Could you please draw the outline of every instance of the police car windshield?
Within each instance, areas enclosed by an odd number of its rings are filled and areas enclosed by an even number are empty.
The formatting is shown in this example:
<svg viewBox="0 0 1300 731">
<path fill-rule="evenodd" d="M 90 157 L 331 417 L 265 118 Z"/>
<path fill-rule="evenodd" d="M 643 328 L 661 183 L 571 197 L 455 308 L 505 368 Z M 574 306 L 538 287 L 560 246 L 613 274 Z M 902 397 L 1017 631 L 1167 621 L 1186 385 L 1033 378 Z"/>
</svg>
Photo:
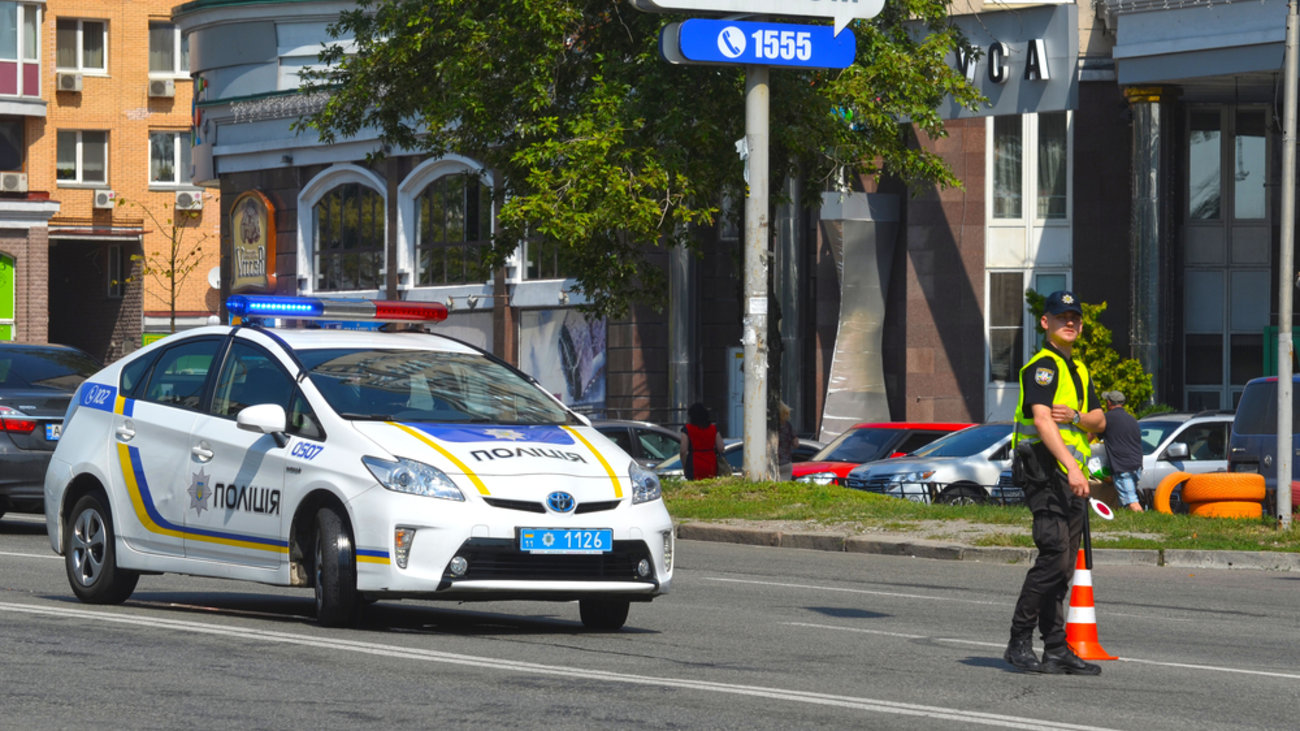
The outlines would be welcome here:
<svg viewBox="0 0 1300 731">
<path fill-rule="evenodd" d="M 511 370 L 479 354 L 402 350 L 356 349 L 297 350 L 310 379 L 335 411 L 345 418 L 357 420 L 384 420 L 447 423 L 533 424 L 577 424 L 579 420 L 540 390 Z"/>
</svg>

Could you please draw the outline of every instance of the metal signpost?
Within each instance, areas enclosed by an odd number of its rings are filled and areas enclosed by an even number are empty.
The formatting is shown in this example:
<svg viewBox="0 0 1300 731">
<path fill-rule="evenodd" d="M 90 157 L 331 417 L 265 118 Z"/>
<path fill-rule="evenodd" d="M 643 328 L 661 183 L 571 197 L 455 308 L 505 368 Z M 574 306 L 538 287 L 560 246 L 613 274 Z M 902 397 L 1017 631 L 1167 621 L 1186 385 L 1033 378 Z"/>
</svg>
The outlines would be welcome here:
<svg viewBox="0 0 1300 731">
<path fill-rule="evenodd" d="M 745 211 L 744 260 L 744 320 L 742 338 L 744 361 L 743 471 L 747 480 L 772 479 L 777 465 L 770 459 L 767 429 L 767 368 L 769 192 L 769 142 L 770 92 L 767 80 L 770 66 L 841 68 L 851 65 L 857 50 L 853 34 L 840 41 L 841 33 L 852 19 L 874 17 L 883 8 L 884 0 L 630 0 L 638 9 L 653 11 L 692 11 L 717 14 L 761 14 L 834 18 L 834 28 L 771 23 L 694 19 L 668 25 L 660 34 L 660 48 L 665 59 L 672 63 L 733 64 L 746 66 L 745 133 L 747 195 Z"/>
</svg>

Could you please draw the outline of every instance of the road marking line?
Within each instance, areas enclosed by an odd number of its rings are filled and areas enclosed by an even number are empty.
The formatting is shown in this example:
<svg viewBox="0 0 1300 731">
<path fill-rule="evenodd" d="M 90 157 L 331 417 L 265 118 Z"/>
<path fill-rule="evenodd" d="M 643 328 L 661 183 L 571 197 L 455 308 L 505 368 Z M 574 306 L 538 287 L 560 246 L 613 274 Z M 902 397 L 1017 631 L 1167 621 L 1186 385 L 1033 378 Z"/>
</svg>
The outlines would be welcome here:
<svg viewBox="0 0 1300 731">
<path fill-rule="evenodd" d="M 1009 602 L 1001 601 L 976 600 L 886 591 L 798 584 L 756 580 L 750 580 L 714 577 L 705 577 L 705 580 L 718 582 L 748 584 L 797 589 L 808 589 L 821 591 L 849 593 L 940 601 L 992 606 L 1006 606 Z"/>
<path fill-rule="evenodd" d="M 909 634 L 879 630 L 800 622 L 784 622 L 786 625 L 838 631 L 880 635 L 912 640 L 922 639 L 936 642 L 999 648 L 1005 647 L 1004 643 L 990 642 Z M 1129 662 L 1167 667 L 1262 676 L 1286 679 L 1300 679 L 1300 674 L 1264 671 L 1219 666 L 1149 660 L 1124 657 L 1119 657 L 1118 662 Z"/>
<path fill-rule="evenodd" d="M 47 559 L 61 560 L 64 558 L 59 555 L 51 553 L 47 554 L 33 554 L 14 552 L 0 551 L 0 556 L 7 556 L 24 558 Z"/>
<path fill-rule="evenodd" d="M 146 627 L 156 630 L 165 628 L 187 633 L 200 633 L 381 656 L 514 672 L 568 677 L 585 681 L 594 680 L 756 697 L 904 716 L 923 717 L 964 723 L 1022 729 L 1060 729 L 1074 731 L 1090 731 L 1101 728 L 1046 720 L 850 696 L 844 696 L 779 688 L 631 674 L 467 655 L 330 637 L 318 637 L 246 627 L 232 627 L 153 616 L 146 617 L 64 607 L 50 608 L 33 605 L 0 602 L 0 611 L 41 615 L 64 619 L 78 619 Z"/>
</svg>

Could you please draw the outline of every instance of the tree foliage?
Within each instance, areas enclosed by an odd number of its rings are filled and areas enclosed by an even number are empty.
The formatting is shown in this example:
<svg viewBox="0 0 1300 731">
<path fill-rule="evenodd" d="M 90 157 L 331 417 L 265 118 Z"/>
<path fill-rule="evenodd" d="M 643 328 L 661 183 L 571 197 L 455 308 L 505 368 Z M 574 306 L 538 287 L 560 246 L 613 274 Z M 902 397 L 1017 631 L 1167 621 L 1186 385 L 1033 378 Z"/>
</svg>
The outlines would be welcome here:
<svg viewBox="0 0 1300 731">
<path fill-rule="evenodd" d="M 127 206 L 136 208 L 143 212 L 156 228 L 167 236 L 167 242 L 162 250 L 131 256 L 132 261 L 141 263 L 140 275 L 151 279 L 158 285 L 158 289 L 146 289 L 147 293 L 169 308 L 169 332 L 176 333 L 176 312 L 183 286 L 193 272 L 200 267 L 207 255 L 204 244 L 211 234 L 205 232 L 186 237 L 200 224 L 201 214 L 196 210 L 174 210 L 174 217 L 161 216 L 153 209 L 141 202 L 119 197 L 117 201 L 118 206 Z M 126 282 L 134 281 L 134 277 L 127 277 Z"/>
<path fill-rule="evenodd" d="M 1152 375 L 1146 372 L 1139 360 L 1131 358 L 1121 359 L 1113 346 L 1112 332 L 1100 322 L 1099 318 L 1108 307 L 1106 301 L 1096 305 L 1083 302 L 1082 332 L 1074 345 L 1073 355 L 1083 361 L 1099 394 L 1111 390 L 1117 390 L 1126 395 L 1126 408 L 1142 410 L 1141 416 L 1151 410 L 1143 408 L 1151 402 L 1154 392 Z M 1037 327 L 1037 331 L 1042 337 L 1041 317 L 1044 311 L 1046 297 L 1031 288 L 1026 290 L 1025 297 Z"/>
<path fill-rule="evenodd" d="M 354 42 L 327 44 L 317 69 L 304 74 L 304 89 L 329 92 L 325 108 L 298 122 L 328 143 L 374 130 L 389 149 L 438 155 L 456 153 L 480 161 L 504 197 L 489 264 L 500 265 L 524 237 L 541 237 L 560 248 L 593 312 L 618 316 L 634 301 L 661 303 L 663 272 L 645 262 L 654 247 L 696 244 L 689 234 L 694 226 L 714 223 L 723 197 L 744 198 L 743 167 L 735 145 L 744 135 L 744 67 L 670 65 L 658 55 L 659 28 L 678 17 L 640 12 L 624 0 L 361 0 L 329 28 L 333 38 Z M 855 22 L 859 60 L 847 70 L 771 69 L 770 156 L 774 181 L 798 167 L 810 189 L 823 190 L 857 175 L 893 174 L 906 181 L 952 186 L 960 184 L 939 156 L 919 148 L 901 118 L 930 138 L 946 134 L 935 109 L 949 93 L 968 107 L 979 102 L 978 92 L 945 63 L 945 56 L 965 39 L 948 22 L 948 0 L 891 0 L 876 19 Z M 918 41 L 903 24 L 910 20 L 931 30 Z"/>
</svg>

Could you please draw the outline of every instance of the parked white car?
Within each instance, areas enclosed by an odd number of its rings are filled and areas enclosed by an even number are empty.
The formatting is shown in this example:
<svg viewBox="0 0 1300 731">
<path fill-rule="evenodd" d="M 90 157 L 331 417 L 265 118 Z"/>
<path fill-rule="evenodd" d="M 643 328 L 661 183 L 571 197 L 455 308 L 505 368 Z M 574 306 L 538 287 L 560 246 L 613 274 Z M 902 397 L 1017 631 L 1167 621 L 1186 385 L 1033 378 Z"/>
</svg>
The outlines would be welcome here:
<svg viewBox="0 0 1300 731">
<path fill-rule="evenodd" d="M 843 486 L 923 502 L 934 502 L 950 504 L 973 504 L 1001 498 L 997 487 L 1001 472 L 1010 466 L 1013 424 L 1008 422 L 975 425 L 943 437 L 907 456 L 861 464 L 836 483 Z"/>
</svg>

